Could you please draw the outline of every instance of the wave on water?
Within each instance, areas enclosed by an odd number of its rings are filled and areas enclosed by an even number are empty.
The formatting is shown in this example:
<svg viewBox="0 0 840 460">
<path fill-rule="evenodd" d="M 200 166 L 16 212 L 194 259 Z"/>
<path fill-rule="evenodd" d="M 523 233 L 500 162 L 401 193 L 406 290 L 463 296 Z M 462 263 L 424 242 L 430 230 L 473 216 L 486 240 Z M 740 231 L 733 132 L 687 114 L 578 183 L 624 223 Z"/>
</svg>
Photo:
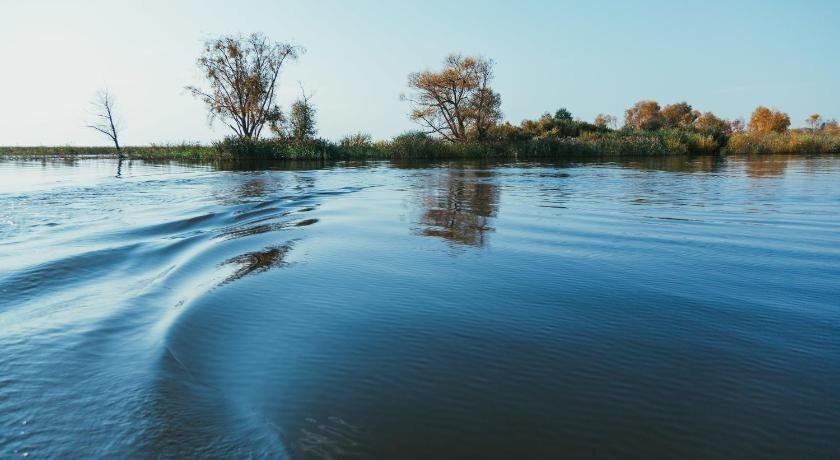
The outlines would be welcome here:
<svg viewBox="0 0 840 460">
<path fill-rule="evenodd" d="M 201 308 L 198 299 L 221 287 L 263 272 L 283 267 L 294 247 L 321 218 L 313 216 L 323 199 L 356 192 L 362 187 L 344 187 L 334 190 L 264 193 L 231 203 L 209 204 L 188 202 L 173 201 L 171 208 L 157 206 L 154 195 L 144 197 L 151 183 L 139 181 L 123 187 L 121 200 L 136 211 L 143 211 L 137 223 L 113 222 L 65 230 L 73 233 L 47 232 L 17 244 L 37 249 L 27 264 L 27 249 L 18 247 L 9 265 L 16 269 L 0 274 L 0 339 L 5 345 L 0 361 L 0 375 L 15 375 L 14 380 L 0 381 L 0 411 L 11 416 L 0 419 L 0 454 L 54 457 L 66 455 L 132 455 L 144 452 L 214 456 L 286 455 L 278 427 L 271 427 L 252 410 L 244 409 L 213 387 L 213 382 L 200 379 L 181 360 L 170 329 L 187 309 Z M 77 197 L 65 186 L 62 200 L 53 200 L 53 207 L 76 206 L 90 196 L 85 187 Z M 55 241 L 64 242 L 53 250 L 62 257 L 43 257 Z M 192 181 L 178 178 L 180 186 L 195 187 L 204 177 Z M 80 430 L 84 431 L 87 442 L 79 446 Z M 29 408 L 18 405 L 19 401 L 29 401 Z M 194 215 L 178 217 L 179 210 Z"/>
</svg>

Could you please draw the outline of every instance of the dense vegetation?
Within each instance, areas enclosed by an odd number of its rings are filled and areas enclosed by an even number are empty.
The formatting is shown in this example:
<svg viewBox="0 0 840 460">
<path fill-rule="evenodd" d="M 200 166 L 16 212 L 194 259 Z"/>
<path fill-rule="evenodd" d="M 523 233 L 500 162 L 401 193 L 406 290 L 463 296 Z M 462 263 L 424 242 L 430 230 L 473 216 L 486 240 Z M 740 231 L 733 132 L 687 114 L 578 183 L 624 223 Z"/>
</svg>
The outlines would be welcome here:
<svg viewBox="0 0 840 460">
<path fill-rule="evenodd" d="M 291 104 L 287 114 L 276 101 L 278 79 L 283 64 L 298 59 L 304 49 L 294 44 L 274 42 L 259 34 L 221 37 L 209 40 L 196 63 L 206 79 L 204 86 L 187 86 L 188 91 L 207 105 L 209 118 L 227 125 L 234 134 L 209 146 L 191 144 L 121 148 L 117 140 L 119 126 L 115 121 L 113 97 L 100 98 L 96 104 L 102 114 L 92 128 L 109 136 L 117 149 L 64 147 L 1 148 L 1 155 L 20 157 L 98 155 L 111 153 L 135 158 L 152 159 L 176 158 L 185 160 L 255 158 L 301 160 L 491 158 L 541 158 L 582 155 L 626 155 L 764 153 L 840 154 L 840 129 L 836 120 L 825 120 L 817 113 L 805 119 L 806 128 L 792 129 L 788 114 L 761 106 L 755 109 L 748 122 L 722 119 L 711 112 L 700 112 L 685 101 L 662 106 L 653 100 L 641 100 L 625 111 L 621 128 L 615 115 L 600 114 L 591 122 L 578 119 L 563 108 L 517 125 L 502 121 L 501 95 L 493 90 L 494 62 L 485 58 L 456 55 L 447 56 L 440 70 L 426 70 L 408 75 L 409 93 L 401 96 L 410 106 L 409 116 L 420 128 L 386 141 L 373 141 L 367 133 L 354 134 L 334 142 L 317 137 L 316 109 L 301 85 L 301 97 Z"/>
<path fill-rule="evenodd" d="M 637 156 L 679 153 L 686 154 L 761 154 L 784 153 L 809 154 L 840 154 L 840 132 L 793 130 L 782 133 L 737 133 L 729 135 L 721 145 L 714 137 L 687 130 L 629 131 L 623 129 L 608 131 L 585 131 L 576 137 L 552 137 L 517 138 L 464 143 L 447 143 L 421 132 L 410 132 L 386 141 L 371 142 L 370 137 L 365 135 L 348 136 L 337 143 L 319 139 L 302 142 L 278 138 L 247 140 L 230 137 L 210 146 L 194 144 L 135 146 L 122 147 L 121 156 L 148 160 L 165 159 L 192 160 L 196 161 L 253 157 L 281 160 L 322 160 L 329 161 L 375 159 L 464 159 L 472 158 L 531 159 L 583 156 Z M 22 158 L 97 156 L 118 156 L 114 147 L 67 147 L 0 147 L 0 156 Z"/>
</svg>

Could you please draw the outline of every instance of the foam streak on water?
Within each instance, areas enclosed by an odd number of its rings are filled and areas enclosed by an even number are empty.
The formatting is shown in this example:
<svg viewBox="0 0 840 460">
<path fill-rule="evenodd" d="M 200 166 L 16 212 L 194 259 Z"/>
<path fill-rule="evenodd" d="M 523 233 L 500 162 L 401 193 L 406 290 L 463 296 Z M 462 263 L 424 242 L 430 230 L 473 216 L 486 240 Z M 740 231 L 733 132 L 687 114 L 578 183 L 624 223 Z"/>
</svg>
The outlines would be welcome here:
<svg viewBox="0 0 840 460">
<path fill-rule="evenodd" d="M 840 457 L 840 391 L 840 158 L 771 157 L 663 158 L 563 164 L 473 164 L 263 165 L 244 172 L 205 165 L 122 163 L 110 160 L 0 162 L 0 457 L 162 457 L 425 458 L 691 457 Z"/>
</svg>

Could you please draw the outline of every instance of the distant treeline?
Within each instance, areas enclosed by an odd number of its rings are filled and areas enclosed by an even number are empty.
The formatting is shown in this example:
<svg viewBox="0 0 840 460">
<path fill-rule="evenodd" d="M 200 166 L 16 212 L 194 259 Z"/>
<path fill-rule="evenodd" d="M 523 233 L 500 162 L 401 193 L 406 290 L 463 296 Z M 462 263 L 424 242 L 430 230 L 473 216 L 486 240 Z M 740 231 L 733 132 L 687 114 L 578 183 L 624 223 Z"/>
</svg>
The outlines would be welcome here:
<svg viewBox="0 0 840 460">
<path fill-rule="evenodd" d="M 254 156 L 281 159 L 426 158 L 460 158 L 483 157 L 528 158 L 568 155 L 640 155 L 663 154 L 773 153 L 840 154 L 840 128 L 836 119 L 825 120 L 817 113 L 805 120 L 806 128 L 792 129 L 789 114 L 761 106 L 754 110 L 748 121 L 723 119 L 710 112 L 700 112 L 685 101 L 662 106 L 656 101 L 642 100 L 625 111 L 622 126 L 614 115 L 600 114 L 590 122 L 577 119 L 565 108 L 516 125 L 502 120 L 501 95 L 492 88 L 494 65 L 493 60 L 454 54 L 445 59 L 442 68 L 413 73 L 408 76 L 408 92 L 400 97 L 410 106 L 409 116 L 420 128 L 388 140 L 373 141 L 370 135 L 362 133 L 346 136 L 337 143 L 317 137 L 315 105 L 301 84 L 301 96 L 285 112 L 276 100 L 280 71 L 287 62 L 298 59 L 305 51 L 297 45 L 275 42 L 260 34 L 217 37 L 207 41 L 197 63 L 206 80 L 205 85 L 185 87 L 189 92 L 207 105 L 210 120 L 222 122 L 233 134 L 210 147 L 190 144 L 181 146 L 151 147 L 141 150 L 123 147 L 121 154 L 151 157 L 170 155 L 189 158 Z M 120 152 L 119 131 L 111 95 L 104 91 L 95 102 L 100 111 L 97 120 L 90 127 L 108 136 Z"/>
</svg>

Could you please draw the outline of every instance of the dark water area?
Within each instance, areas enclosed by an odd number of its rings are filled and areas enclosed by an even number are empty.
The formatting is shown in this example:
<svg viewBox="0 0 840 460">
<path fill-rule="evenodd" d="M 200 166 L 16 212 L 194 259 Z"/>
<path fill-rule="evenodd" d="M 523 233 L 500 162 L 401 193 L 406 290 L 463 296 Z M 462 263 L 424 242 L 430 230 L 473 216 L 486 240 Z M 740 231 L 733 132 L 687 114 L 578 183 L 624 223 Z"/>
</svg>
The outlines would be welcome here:
<svg viewBox="0 0 840 460">
<path fill-rule="evenodd" d="M 839 458 L 840 442 L 840 157 L 718 157 L 678 157 L 567 162 L 563 164 L 397 163 L 222 166 L 163 164 L 96 159 L 56 161 L 0 161 L 0 458 L 112 457 L 415 458 Z"/>
</svg>

